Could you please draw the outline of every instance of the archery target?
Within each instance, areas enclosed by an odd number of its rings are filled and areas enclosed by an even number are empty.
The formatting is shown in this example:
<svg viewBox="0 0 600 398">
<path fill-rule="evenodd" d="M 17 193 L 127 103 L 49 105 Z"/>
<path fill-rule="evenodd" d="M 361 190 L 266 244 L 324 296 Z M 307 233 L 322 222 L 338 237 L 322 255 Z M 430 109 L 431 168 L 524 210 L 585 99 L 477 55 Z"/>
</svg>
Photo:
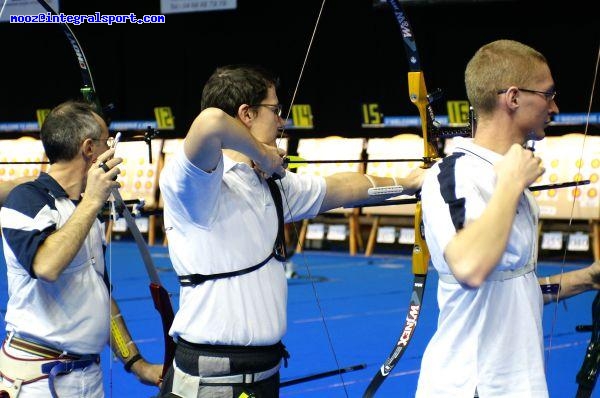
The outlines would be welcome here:
<svg viewBox="0 0 600 398">
<path fill-rule="evenodd" d="M 30 137 L 23 137 L 16 139 L 2 140 L 2 144 L 0 147 L 0 162 L 39 162 L 46 161 L 45 152 L 41 140 Z M 40 172 L 44 170 L 45 165 L 39 164 L 0 164 L 0 181 L 8 181 L 17 178 L 27 176 L 38 176 Z"/>
<path fill-rule="evenodd" d="M 546 171 L 533 185 L 542 185 L 590 179 L 591 183 L 577 187 L 572 187 L 539 191 L 533 193 L 540 208 L 540 217 L 550 219 L 598 219 L 600 215 L 600 180 L 600 136 L 587 136 L 577 133 L 556 137 L 547 137 L 536 144 L 536 156 L 539 156 Z"/>
</svg>

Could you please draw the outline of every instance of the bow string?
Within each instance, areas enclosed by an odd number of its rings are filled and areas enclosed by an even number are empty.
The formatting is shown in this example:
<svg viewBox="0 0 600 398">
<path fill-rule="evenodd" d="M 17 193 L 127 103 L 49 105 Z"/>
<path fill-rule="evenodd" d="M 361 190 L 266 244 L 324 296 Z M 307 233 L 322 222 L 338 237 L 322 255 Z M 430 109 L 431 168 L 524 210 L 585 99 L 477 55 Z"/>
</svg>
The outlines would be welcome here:
<svg viewBox="0 0 600 398">
<path fill-rule="evenodd" d="M 577 331 L 591 331 L 591 336 L 590 341 L 587 347 L 582 364 L 576 376 L 576 381 L 578 388 L 575 398 L 587 398 L 591 397 L 597 381 L 600 362 L 600 291 L 598 291 L 591 305 L 592 325 L 585 327 L 578 327 Z M 594 96 L 600 62 L 600 45 L 599 45 L 589 102 L 580 157 L 580 159 L 583 159 L 585 144 L 589 128 L 589 122 Z M 551 333 L 552 338 L 557 317 L 558 302 L 560 298 L 560 290 L 556 295 L 554 316 Z M 563 276 L 566 259 L 567 246 L 565 247 L 563 257 L 559 287 Z M 573 195 L 573 200 L 569 225 L 572 225 L 575 203 L 577 195 Z M 580 160 L 577 175 L 579 175 L 583 163 Z M 550 340 L 550 348 L 552 344 L 552 340 Z"/>
<path fill-rule="evenodd" d="M 339 378 L 346 397 L 349 396 L 342 374 L 347 372 L 349 368 L 343 368 L 341 367 L 335 350 L 330 332 L 325 317 L 314 279 L 306 257 L 304 251 L 301 251 L 302 261 L 312 288 L 313 293 L 323 326 L 331 353 L 335 362 L 336 370 L 325 373 L 329 376 L 336 374 Z M 314 41 L 326 2 L 326 0 L 322 0 L 313 29 L 294 89 L 285 120 L 289 120 L 292 108 L 297 95 Z M 285 204 L 289 219 L 294 221 L 294 216 L 292 212 L 284 186 L 280 180 L 276 179 Z M 293 221 L 291 224 L 296 239 L 299 241 L 300 234 L 296 225 Z M 280 132 L 280 142 L 285 134 L 285 125 Z"/>
</svg>

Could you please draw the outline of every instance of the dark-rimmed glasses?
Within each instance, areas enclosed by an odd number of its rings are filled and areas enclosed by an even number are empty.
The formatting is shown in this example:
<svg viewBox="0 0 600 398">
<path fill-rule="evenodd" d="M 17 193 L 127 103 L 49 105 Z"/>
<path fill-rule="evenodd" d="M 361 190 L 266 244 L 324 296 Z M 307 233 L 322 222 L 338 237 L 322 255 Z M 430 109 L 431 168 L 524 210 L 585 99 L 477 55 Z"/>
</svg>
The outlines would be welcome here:
<svg viewBox="0 0 600 398">
<path fill-rule="evenodd" d="M 542 95 L 546 98 L 546 100 L 550 101 L 554 100 L 558 92 L 554 89 L 550 91 L 543 91 L 535 90 L 520 88 L 517 87 L 517 90 L 525 92 L 541 94 Z M 502 94 L 506 93 L 509 89 L 502 89 L 497 92 L 497 94 Z"/>
<path fill-rule="evenodd" d="M 251 104 L 248 106 L 253 107 L 259 107 L 263 106 L 268 108 L 269 109 L 276 115 L 281 118 L 282 112 L 282 107 L 284 107 L 280 104 Z"/>
</svg>

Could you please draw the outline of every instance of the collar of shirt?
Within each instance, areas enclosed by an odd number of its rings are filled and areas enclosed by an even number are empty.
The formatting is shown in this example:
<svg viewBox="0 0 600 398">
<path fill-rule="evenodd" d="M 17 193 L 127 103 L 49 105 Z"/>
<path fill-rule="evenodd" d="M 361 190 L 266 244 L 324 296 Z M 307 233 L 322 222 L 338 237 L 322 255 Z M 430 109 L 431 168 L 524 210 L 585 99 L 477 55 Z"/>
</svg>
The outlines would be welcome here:
<svg viewBox="0 0 600 398">
<path fill-rule="evenodd" d="M 58 183 L 57 181 L 53 179 L 50 175 L 42 171 L 36 181 L 49 191 L 55 198 L 68 197 L 67 193 L 64 190 Z"/>
<path fill-rule="evenodd" d="M 236 161 L 223 154 L 223 158 L 224 168 L 223 173 L 225 173 L 229 171 L 235 167 L 242 167 L 246 166 L 247 168 L 251 170 L 251 167 L 245 163 Z"/>
<path fill-rule="evenodd" d="M 458 151 L 471 154 L 480 158 L 489 164 L 493 165 L 502 159 L 503 155 L 500 154 L 475 144 L 471 138 L 456 137 L 455 139 L 456 141 L 454 151 Z"/>
</svg>

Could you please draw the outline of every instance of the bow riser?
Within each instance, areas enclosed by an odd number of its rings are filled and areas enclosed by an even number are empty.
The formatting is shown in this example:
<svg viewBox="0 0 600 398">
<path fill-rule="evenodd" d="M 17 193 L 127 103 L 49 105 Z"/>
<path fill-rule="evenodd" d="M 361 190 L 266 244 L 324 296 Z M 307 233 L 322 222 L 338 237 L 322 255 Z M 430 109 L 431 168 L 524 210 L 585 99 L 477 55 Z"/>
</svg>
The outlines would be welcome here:
<svg viewBox="0 0 600 398">
<path fill-rule="evenodd" d="M 438 156 L 436 147 L 430 140 L 430 124 L 429 101 L 423 72 L 419 71 L 420 72 L 408 72 L 408 79 L 409 97 L 412 103 L 417 107 L 421 122 L 421 126 L 424 143 L 424 152 L 423 159 L 424 163 L 423 167 L 428 168 L 433 164 Z"/>
<path fill-rule="evenodd" d="M 419 315 L 422 308 L 421 304 L 424 292 L 430 255 L 426 242 L 422 222 L 422 209 L 418 194 L 414 219 L 414 231 L 415 239 L 412 256 L 412 269 L 414 276 L 411 298 L 405 324 L 393 350 L 388 356 L 384 363 L 372 379 L 362 397 L 369 398 L 373 396 L 402 356 L 406 349 L 415 331 Z M 423 73 L 420 69 L 420 63 L 416 45 L 410 24 L 397 0 L 387 0 L 393 9 L 402 34 L 404 45 L 409 61 L 408 88 L 410 101 L 417 107 L 421 122 L 422 137 L 424 142 L 423 163 L 422 168 L 430 168 L 438 157 L 437 146 L 429 140 L 433 138 L 430 130 L 433 126 L 433 114 L 428 96 Z"/>
<path fill-rule="evenodd" d="M 414 222 L 415 240 L 412 255 L 412 270 L 414 275 L 426 275 L 428 270 L 428 266 L 430 258 L 430 253 L 425 240 L 424 227 L 422 220 L 422 206 L 420 200 L 416 205 Z"/>
</svg>

